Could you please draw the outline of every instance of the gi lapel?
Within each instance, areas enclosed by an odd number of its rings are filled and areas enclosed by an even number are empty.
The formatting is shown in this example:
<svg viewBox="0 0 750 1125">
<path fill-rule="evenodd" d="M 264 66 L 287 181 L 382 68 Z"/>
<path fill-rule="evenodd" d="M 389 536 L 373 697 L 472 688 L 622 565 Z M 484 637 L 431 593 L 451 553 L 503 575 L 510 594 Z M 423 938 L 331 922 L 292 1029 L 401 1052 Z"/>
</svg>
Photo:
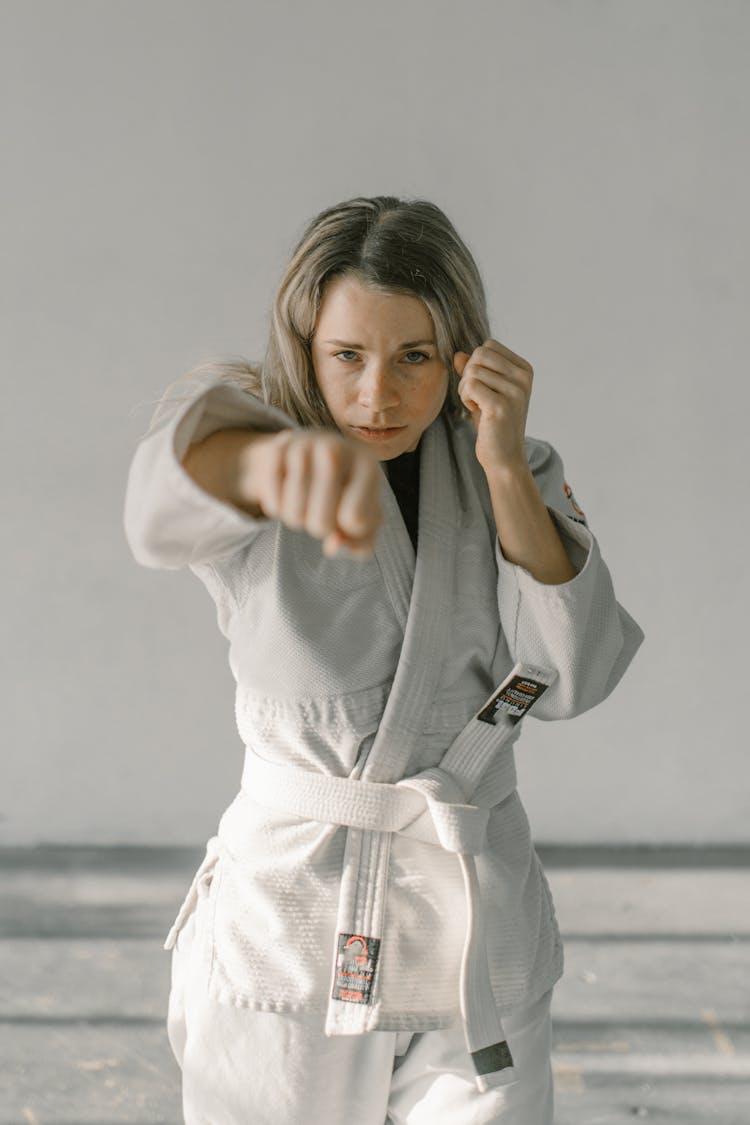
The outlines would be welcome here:
<svg viewBox="0 0 750 1125">
<path fill-rule="evenodd" d="M 376 540 L 375 553 L 389 598 L 393 606 L 401 630 L 405 633 L 415 572 L 415 552 L 396 497 L 384 470 L 383 475 L 382 501 L 384 510 L 384 521 Z"/>
<path fill-rule="evenodd" d="M 444 603 L 445 593 L 453 588 L 457 529 L 459 525 L 458 485 L 446 425 L 441 415 L 422 437 L 419 509 L 419 544 L 412 578 L 413 551 L 391 488 L 385 492 L 386 519 L 375 550 L 389 596 L 405 631 L 400 656 L 382 719 L 361 775 L 366 782 L 396 782 L 401 779 L 422 735 L 426 714 L 435 694 L 449 637 L 450 616 Z M 325 1029 L 327 1035 L 358 1034 L 376 1027 L 380 1007 L 377 964 L 381 943 L 387 939 L 384 929 L 391 833 L 348 828 L 344 857 L 332 972 L 332 984 Z M 358 972 L 350 973 L 351 949 L 358 950 Z"/>
<path fill-rule="evenodd" d="M 426 714 L 434 697 L 449 636 L 450 615 L 444 603 L 446 592 L 452 590 L 457 535 L 460 519 L 457 479 L 446 424 L 440 415 L 422 437 L 419 504 L 419 541 L 415 567 L 408 565 L 415 556 L 391 488 L 385 490 L 386 519 L 374 551 L 388 592 L 404 630 L 404 640 L 389 697 L 362 775 L 368 781 L 395 782 L 401 779 L 423 731 Z"/>
</svg>

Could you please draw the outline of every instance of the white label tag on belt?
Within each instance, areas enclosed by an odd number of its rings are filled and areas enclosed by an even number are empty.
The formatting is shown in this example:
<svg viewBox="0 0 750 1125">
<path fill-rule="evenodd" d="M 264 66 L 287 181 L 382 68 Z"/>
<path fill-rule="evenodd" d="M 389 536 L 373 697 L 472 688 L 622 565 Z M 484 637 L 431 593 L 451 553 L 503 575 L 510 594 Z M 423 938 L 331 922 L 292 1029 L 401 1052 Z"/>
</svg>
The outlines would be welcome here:
<svg viewBox="0 0 750 1125">
<path fill-rule="evenodd" d="M 494 725 L 498 723 L 500 716 L 504 715 L 508 721 L 515 725 L 541 696 L 554 679 L 554 674 L 518 662 L 503 683 L 496 690 L 476 716 L 478 720 Z"/>
<path fill-rule="evenodd" d="M 340 933 L 338 937 L 336 967 L 332 997 L 339 1000 L 362 1004 L 370 1004 L 372 1000 L 372 993 L 380 946 L 380 939 L 354 934 Z"/>
</svg>

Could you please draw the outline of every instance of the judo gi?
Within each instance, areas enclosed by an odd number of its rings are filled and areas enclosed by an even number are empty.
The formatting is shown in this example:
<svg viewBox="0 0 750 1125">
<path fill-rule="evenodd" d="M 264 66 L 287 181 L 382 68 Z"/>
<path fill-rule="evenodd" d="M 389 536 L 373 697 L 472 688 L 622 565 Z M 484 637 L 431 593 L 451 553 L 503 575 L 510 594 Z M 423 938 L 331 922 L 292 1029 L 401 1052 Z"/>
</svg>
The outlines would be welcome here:
<svg viewBox="0 0 750 1125">
<path fill-rule="evenodd" d="M 362 1037 L 375 1030 L 410 1035 L 459 1027 L 479 1096 L 518 1080 L 506 1025 L 541 1002 L 563 972 L 562 946 L 547 882 L 534 850 L 517 788 L 513 746 L 525 724 L 486 704 L 513 670 L 531 670 L 538 695 L 529 714 L 544 720 L 570 718 L 598 704 L 614 689 L 643 639 L 643 632 L 616 600 L 609 571 L 564 478 L 561 458 L 547 442 L 526 438 L 529 465 L 577 573 L 569 583 L 547 586 L 504 558 L 497 539 L 487 481 L 474 453 L 475 434 L 469 422 L 440 415 L 421 437 L 418 550 L 416 554 L 385 472 L 383 478 L 384 520 L 372 559 L 326 558 L 317 539 L 272 520 L 257 520 L 201 490 L 179 463 L 189 443 L 227 426 L 276 431 L 294 420 L 209 373 L 178 395 L 164 395 L 152 430 L 137 447 L 126 484 L 125 531 L 133 555 L 141 565 L 174 569 L 188 565 L 213 596 L 236 684 L 235 722 L 246 749 L 240 791 L 224 813 L 164 945 L 171 949 L 202 903 L 200 952 L 193 966 L 207 1003 L 307 1020 L 321 1016 L 326 1037 Z"/>
</svg>

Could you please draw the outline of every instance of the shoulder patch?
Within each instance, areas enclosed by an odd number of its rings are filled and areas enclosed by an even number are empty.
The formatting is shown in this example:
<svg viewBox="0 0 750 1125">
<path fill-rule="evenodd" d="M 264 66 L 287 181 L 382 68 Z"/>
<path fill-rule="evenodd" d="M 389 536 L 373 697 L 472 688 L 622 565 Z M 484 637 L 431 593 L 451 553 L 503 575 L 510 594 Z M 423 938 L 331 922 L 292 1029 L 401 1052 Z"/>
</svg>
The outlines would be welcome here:
<svg viewBox="0 0 750 1125">
<path fill-rule="evenodd" d="M 573 510 L 573 514 L 569 517 L 577 522 L 586 524 L 586 518 L 584 512 L 581 510 L 576 501 L 572 490 L 569 484 L 565 480 L 564 485 L 564 492 Z"/>
</svg>

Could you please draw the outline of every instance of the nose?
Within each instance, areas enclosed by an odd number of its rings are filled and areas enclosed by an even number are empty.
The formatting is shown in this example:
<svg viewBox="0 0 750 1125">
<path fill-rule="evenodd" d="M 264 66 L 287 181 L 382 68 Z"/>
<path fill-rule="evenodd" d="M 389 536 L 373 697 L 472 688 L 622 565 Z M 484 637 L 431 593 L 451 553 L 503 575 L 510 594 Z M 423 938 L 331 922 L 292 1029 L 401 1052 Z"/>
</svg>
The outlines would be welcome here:
<svg viewBox="0 0 750 1125">
<path fill-rule="evenodd" d="M 389 372 L 386 365 L 374 362 L 362 373 L 359 381 L 358 396 L 360 405 L 373 413 L 383 412 L 398 406 L 401 399 L 400 392 L 396 378 Z"/>
</svg>

